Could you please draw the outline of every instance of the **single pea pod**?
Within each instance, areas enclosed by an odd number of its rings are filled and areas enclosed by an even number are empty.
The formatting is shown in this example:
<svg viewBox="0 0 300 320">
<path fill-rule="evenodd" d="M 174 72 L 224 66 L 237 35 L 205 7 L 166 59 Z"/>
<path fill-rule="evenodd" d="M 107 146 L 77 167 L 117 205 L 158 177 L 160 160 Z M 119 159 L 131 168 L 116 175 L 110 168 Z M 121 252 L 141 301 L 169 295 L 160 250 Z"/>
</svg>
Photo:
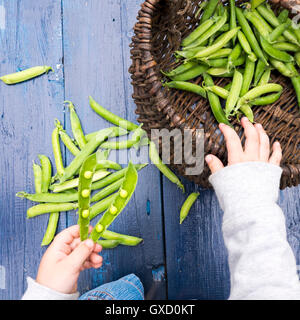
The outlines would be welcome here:
<svg viewBox="0 0 300 320">
<path fill-rule="evenodd" d="M 65 168 L 63 175 L 61 175 L 60 179 L 60 183 L 64 182 L 73 176 L 81 166 L 82 164 L 89 155 L 94 152 L 97 147 L 105 140 L 109 137 L 110 137 L 114 136 L 115 132 L 115 130 L 119 130 L 117 126 L 116 129 L 112 127 L 113 128 L 108 128 L 105 130 L 100 131 L 97 135 L 86 144 L 83 149 L 81 149 L 80 153 L 78 153 L 69 165 L 69 166 Z"/>
<path fill-rule="evenodd" d="M 244 104 L 247 104 L 248 102 L 265 94 L 273 92 L 281 92 L 283 89 L 281 85 L 273 83 L 269 83 L 261 86 L 258 86 L 254 88 L 249 91 L 243 96 L 239 99 L 237 104 L 237 108 L 238 110 L 240 106 Z"/>
<path fill-rule="evenodd" d="M 47 228 L 42 241 L 41 246 L 45 246 L 50 244 L 54 237 L 56 232 L 59 218 L 59 212 L 51 212 L 49 216 Z"/>
<path fill-rule="evenodd" d="M 29 200 L 34 202 L 47 203 L 62 203 L 76 201 L 78 200 L 78 194 L 76 193 L 40 193 L 30 194 L 23 191 L 16 193 L 16 196 L 21 198 L 25 198 Z"/>
<path fill-rule="evenodd" d="M 50 161 L 48 157 L 44 155 L 38 155 L 39 158 L 41 163 L 42 175 L 42 191 L 43 193 L 48 192 L 49 187 L 51 182 L 52 170 L 51 162 Z"/>
<path fill-rule="evenodd" d="M 39 215 L 47 213 L 57 212 L 64 211 L 68 211 L 79 208 L 77 203 L 42 203 L 29 208 L 27 211 L 27 218 L 32 218 Z"/>
<path fill-rule="evenodd" d="M 264 36 L 262 37 L 267 37 L 269 34 L 268 30 L 267 30 L 258 18 L 254 13 L 248 10 L 244 10 L 243 13 L 247 20 L 251 22 L 252 25 L 256 28 L 260 35 Z"/>
<path fill-rule="evenodd" d="M 180 213 L 180 225 L 185 220 L 192 206 L 197 199 L 199 195 L 199 193 L 191 193 L 184 202 L 181 208 Z"/>
<path fill-rule="evenodd" d="M 4 83 L 9 84 L 14 84 L 22 82 L 36 77 L 53 70 L 51 67 L 47 66 L 37 66 L 22 71 L 2 76 L 0 78 Z"/>
<path fill-rule="evenodd" d="M 230 126 L 230 124 L 228 120 L 225 116 L 225 114 L 221 105 L 219 97 L 214 93 L 209 91 L 208 90 L 207 95 L 210 105 L 212 111 L 214 116 L 218 123 L 224 123 Z M 204 74 L 204 81 L 207 88 L 208 88 L 215 85 L 214 84 L 213 80 L 210 75 L 206 74 Z"/>
<path fill-rule="evenodd" d="M 235 0 L 231 0 L 229 1 L 230 11 L 230 19 L 229 23 L 230 29 L 234 29 L 237 25 L 236 19 L 235 4 Z M 235 38 L 233 38 L 233 47 L 235 44 Z"/>
<path fill-rule="evenodd" d="M 58 128 L 58 132 L 61 139 L 64 144 L 69 151 L 75 156 L 80 152 L 80 151 L 74 143 L 73 141 L 65 131 L 59 121 L 59 120 L 56 119 L 55 122 L 56 127 Z"/>
<path fill-rule="evenodd" d="M 231 89 L 230 89 L 228 97 L 226 101 L 225 108 L 225 116 L 228 118 L 231 114 L 234 109 L 239 98 L 239 97 L 243 82 L 243 76 L 239 71 L 235 70 L 234 73 Z"/>
<path fill-rule="evenodd" d="M 57 126 L 53 131 L 52 134 L 52 145 L 55 162 L 56 166 L 57 174 L 59 177 L 64 175 L 64 169 L 62 157 L 60 145 L 59 134 L 59 130 Z M 57 118 L 56 121 L 58 121 Z"/>
<path fill-rule="evenodd" d="M 251 0 L 250 5 L 251 3 L 251 10 L 253 10 L 257 7 L 264 2 L 266 1 L 264 0 Z"/>
<path fill-rule="evenodd" d="M 279 50 L 284 51 L 297 52 L 299 51 L 299 47 L 296 45 L 292 43 L 288 42 L 276 42 L 272 44 L 273 47 Z"/>
<path fill-rule="evenodd" d="M 183 185 L 177 176 L 164 164 L 160 158 L 154 142 L 152 140 L 149 145 L 149 157 L 152 163 L 160 170 L 162 174 L 172 182 L 176 184 L 184 193 L 185 191 L 184 187 Z"/>
<path fill-rule="evenodd" d="M 197 54 L 195 56 L 196 59 L 206 57 L 212 54 L 226 45 L 237 33 L 240 28 L 241 27 L 237 27 L 223 34 L 219 39 L 214 42 L 214 44 L 202 50 Z"/>
<path fill-rule="evenodd" d="M 128 246 L 135 246 L 142 242 L 143 240 L 142 238 L 126 235 L 114 232 L 111 231 L 106 229 L 103 233 L 102 236 L 102 238 L 109 240 L 115 240 L 120 241 L 120 244 Z"/>
<path fill-rule="evenodd" d="M 291 62 L 294 60 L 293 57 L 284 51 L 279 50 L 275 48 L 266 40 L 262 37 L 260 37 L 260 42 L 264 51 L 270 56 L 275 59 L 285 62 Z"/>
<path fill-rule="evenodd" d="M 229 91 L 224 87 L 225 88 L 215 85 L 212 86 L 204 87 L 205 90 L 212 92 L 218 96 L 225 100 L 228 98 Z M 230 91 L 230 88 L 229 89 Z"/>
<path fill-rule="evenodd" d="M 255 87 L 258 83 L 261 77 L 265 70 L 266 66 L 264 62 L 260 59 L 259 59 L 256 64 L 254 76 L 254 80 L 253 84 Z"/>
<path fill-rule="evenodd" d="M 227 70 L 227 68 L 217 68 L 211 67 L 213 68 L 209 68 L 206 72 L 208 74 L 215 77 L 233 77 L 233 73 L 234 74 L 232 70 L 230 71 Z"/>
<path fill-rule="evenodd" d="M 114 199 L 117 195 L 117 193 L 114 193 L 105 198 L 100 201 L 96 202 L 95 204 L 90 207 L 90 220 L 91 220 L 101 213 L 107 210 L 110 206 Z"/>
<path fill-rule="evenodd" d="M 198 65 L 198 63 L 193 61 L 189 61 L 180 65 L 176 68 L 170 71 L 166 72 L 165 72 L 161 70 L 161 73 L 170 78 L 178 75 L 185 72 L 190 69 Z M 196 50 L 195 54 L 197 52 Z M 177 52 L 179 52 L 178 50 Z"/>
<path fill-rule="evenodd" d="M 208 56 L 201 59 L 201 61 L 204 61 L 205 63 L 206 60 L 220 58 L 227 57 L 231 54 L 233 50 L 230 48 L 224 48 L 220 49 L 214 53 Z"/>
<path fill-rule="evenodd" d="M 104 198 L 118 190 L 121 186 L 124 180 L 124 178 L 120 178 L 120 179 L 110 184 L 98 192 L 94 195 L 93 196 L 91 201 L 94 202 L 98 201 Z"/>
<path fill-rule="evenodd" d="M 240 96 L 242 96 L 247 92 L 248 92 L 253 79 L 255 68 L 255 62 L 253 62 L 248 56 L 246 59 L 245 70 L 243 76 L 243 80 L 241 89 L 240 94 Z"/>
<path fill-rule="evenodd" d="M 255 62 L 257 59 L 256 55 L 252 52 L 251 47 L 246 37 L 242 31 L 239 31 L 237 36 L 240 44 L 243 49 L 247 54 L 249 59 L 253 62 Z"/>
<path fill-rule="evenodd" d="M 259 58 L 263 61 L 265 65 L 269 65 L 262 51 L 250 26 L 241 9 L 237 7 L 236 8 L 236 13 L 239 24 L 251 47 L 255 54 L 257 58 Z"/>
<path fill-rule="evenodd" d="M 126 206 L 129 201 L 135 190 L 138 179 L 138 174 L 135 168 L 131 162 L 130 162 L 122 184 L 119 190 L 118 194 L 110 206 L 97 223 L 93 229 L 91 233 L 90 238 L 95 242 L 101 237 L 103 233 L 115 219 L 122 211 Z"/>
<path fill-rule="evenodd" d="M 178 51 L 180 50 L 174 52 L 174 56 L 177 58 L 183 58 L 188 60 L 192 58 L 199 52 L 205 48 L 206 47 L 201 46 L 197 46 L 190 49 L 182 50 Z M 178 68 L 188 63 L 192 63 L 192 61 L 189 61 L 179 66 Z M 167 76 L 171 78 L 172 78 L 172 74 L 171 76 Z M 162 73 L 164 74 L 163 71 Z M 174 70 L 176 70 L 175 68 Z M 167 75 L 166 73 L 165 75 Z"/>
<path fill-rule="evenodd" d="M 249 101 L 249 104 L 258 106 L 261 105 L 266 105 L 271 104 L 277 101 L 280 97 L 282 93 L 282 91 L 279 91 L 279 92 L 265 96 L 253 99 L 254 100 Z"/>
<path fill-rule="evenodd" d="M 242 48 L 240 44 L 241 43 L 237 43 L 232 50 L 228 58 L 228 64 L 227 68 L 229 71 L 232 67 L 235 60 L 236 61 L 240 56 L 242 52 Z"/>
<path fill-rule="evenodd" d="M 70 118 L 72 131 L 75 139 L 80 149 L 84 148 L 87 142 L 85 138 L 85 136 L 83 132 L 80 120 L 75 110 L 75 108 L 72 102 L 70 101 L 64 101 L 64 103 L 67 103 L 70 111 Z"/>
<path fill-rule="evenodd" d="M 78 213 L 78 223 L 80 231 L 80 236 L 81 242 L 88 238 L 90 216 L 91 188 L 93 175 L 94 175 L 97 163 L 97 157 L 95 153 L 86 159 L 83 163 L 79 174 L 78 197 L 78 204 L 79 208 Z"/>
<path fill-rule="evenodd" d="M 42 193 L 42 170 L 40 166 L 33 162 L 33 166 L 34 180 L 35 191 L 37 194 Z"/>
<path fill-rule="evenodd" d="M 292 78 L 293 77 L 297 75 L 297 73 L 296 73 L 288 68 L 287 68 L 286 64 L 281 61 L 278 60 L 271 57 L 269 59 L 274 68 L 278 70 L 280 73 L 286 77 Z"/>
<path fill-rule="evenodd" d="M 254 115 L 252 110 L 249 104 L 244 104 L 239 107 L 239 111 L 240 111 L 247 117 L 249 121 L 253 123 L 254 119 Z"/>
<path fill-rule="evenodd" d="M 113 131 L 114 129 L 114 137 L 116 137 L 123 136 L 128 134 L 128 131 L 122 128 L 113 126 L 114 127 L 110 127 Z M 109 128 L 105 128 L 95 132 L 90 133 L 86 135 L 85 136 L 87 142 L 88 142 L 92 139 L 96 137 L 96 135 L 97 135 L 103 131 L 105 131 Z"/>
<path fill-rule="evenodd" d="M 276 41 L 282 34 L 291 24 L 290 20 L 285 23 L 283 23 L 281 24 L 272 31 L 266 38 L 270 43 L 272 43 Z"/>
<path fill-rule="evenodd" d="M 228 59 L 222 58 L 218 59 L 207 60 L 206 63 L 210 66 L 216 68 L 223 68 L 227 67 L 228 63 Z M 245 61 L 245 56 L 246 55 L 242 54 L 233 62 L 232 66 L 236 67 L 237 66 L 243 65 Z"/>
<path fill-rule="evenodd" d="M 198 38 L 204 33 L 214 24 L 215 20 L 216 19 L 209 19 L 202 23 L 183 40 L 181 44 L 182 47 L 185 47 L 190 45 Z"/>
<path fill-rule="evenodd" d="M 185 91 L 192 92 L 206 98 L 206 93 L 204 89 L 200 86 L 192 83 L 181 81 L 173 81 L 165 83 L 163 85 L 169 88 L 173 88 Z"/>
<path fill-rule="evenodd" d="M 264 72 L 260 79 L 258 83 L 258 86 L 260 86 L 268 83 L 270 79 L 271 73 L 271 69 L 269 66 Z"/>
<path fill-rule="evenodd" d="M 91 107 L 95 112 L 108 121 L 120 127 L 130 131 L 134 130 L 138 128 L 138 125 L 135 124 L 116 115 L 103 107 L 98 103 L 90 96 L 89 99 L 89 103 Z"/>
<path fill-rule="evenodd" d="M 171 76 L 170 79 L 174 81 L 187 81 L 195 78 L 203 74 L 208 68 L 210 67 L 205 64 L 201 63 L 198 63 L 196 66 L 182 73 L 175 76 Z"/>
<path fill-rule="evenodd" d="M 218 0 L 209 0 L 206 6 L 205 7 L 204 11 L 200 20 L 200 23 L 202 23 L 210 18 L 213 14 L 214 13 L 219 2 Z"/>
<path fill-rule="evenodd" d="M 277 17 L 278 21 L 282 24 L 284 24 L 287 20 L 289 15 L 289 11 L 286 9 L 285 9 L 281 11 Z"/>
</svg>

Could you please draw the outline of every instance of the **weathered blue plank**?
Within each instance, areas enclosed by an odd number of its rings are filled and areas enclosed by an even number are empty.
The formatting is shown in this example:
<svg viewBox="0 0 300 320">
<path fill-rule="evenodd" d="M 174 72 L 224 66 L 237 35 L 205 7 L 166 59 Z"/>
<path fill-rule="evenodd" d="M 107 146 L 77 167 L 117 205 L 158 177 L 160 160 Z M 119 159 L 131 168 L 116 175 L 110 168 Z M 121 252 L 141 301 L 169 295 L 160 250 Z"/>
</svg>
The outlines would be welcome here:
<svg viewBox="0 0 300 320">
<path fill-rule="evenodd" d="M 111 125 L 95 114 L 88 105 L 88 96 L 92 95 L 99 103 L 117 114 L 135 122 L 135 106 L 131 97 L 132 91 L 128 69 L 130 65 L 129 43 L 136 15 L 141 1 L 133 1 L 129 3 L 122 1 L 77 1 L 65 0 L 63 8 L 64 26 L 65 98 L 73 101 L 82 120 L 84 131 L 89 132 Z M 165 298 L 165 283 L 161 276 L 164 259 L 159 177 L 158 171 L 150 167 L 141 171 L 137 188 L 133 198 L 127 207 L 113 224 L 110 229 L 120 232 L 140 236 L 145 240 L 143 244 L 135 248 L 121 247 L 103 252 L 104 262 L 103 267 L 99 270 L 85 272 L 80 279 L 80 290 L 84 291 L 108 281 L 115 280 L 122 276 L 132 272 L 140 276 L 147 292 L 151 288 L 156 290 L 156 298 Z M 69 216 L 68 223 L 72 224 L 76 223 L 76 216 Z M 67 130 L 71 131 L 67 113 Z M 72 156 L 67 156 L 69 162 Z"/>
<path fill-rule="evenodd" d="M 51 134 L 54 118 L 62 118 L 62 110 L 60 104 L 63 98 L 63 76 L 60 67 L 62 61 L 60 0 L 28 1 L 6 0 L 0 2 L 1 13 L 0 36 L 0 51 L 1 75 L 13 72 L 33 66 L 47 64 L 54 68 L 55 72 L 18 85 L 10 86 L 0 83 L 0 112 L 1 116 L 0 129 L 0 153 L 1 182 L 0 205 L 0 265 L 4 266 L 6 270 L 5 288 L 0 288 L 0 299 L 19 299 L 24 291 L 25 280 L 27 275 L 35 277 L 38 265 L 44 250 L 41 250 L 40 245 L 47 222 L 48 215 L 26 220 L 26 209 L 33 204 L 15 197 L 15 192 L 23 190 L 34 192 L 34 186 L 32 168 L 32 161 L 36 160 L 39 153 L 52 156 L 51 141 Z M 61 225 L 66 224 L 63 215 L 60 220 Z"/>
<path fill-rule="evenodd" d="M 203 190 L 191 183 L 185 183 L 187 191 L 185 195 L 168 181 L 164 178 L 164 206 L 166 249 L 166 256 L 168 276 L 168 299 L 227 299 L 230 291 L 230 277 L 227 259 L 227 252 L 223 240 L 221 226 L 223 213 L 219 206 L 215 193 L 211 190 Z M 288 240 L 295 254 L 299 266 L 300 262 L 300 233 L 299 229 L 300 199 L 299 195 L 300 187 L 295 188 L 288 188 L 280 192 L 280 196 L 279 203 L 285 214 L 287 223 Z M 188 193 L 200 191 L 200 195 L 183 224 L 179 225 L 179 211 Z"/>
</svg>

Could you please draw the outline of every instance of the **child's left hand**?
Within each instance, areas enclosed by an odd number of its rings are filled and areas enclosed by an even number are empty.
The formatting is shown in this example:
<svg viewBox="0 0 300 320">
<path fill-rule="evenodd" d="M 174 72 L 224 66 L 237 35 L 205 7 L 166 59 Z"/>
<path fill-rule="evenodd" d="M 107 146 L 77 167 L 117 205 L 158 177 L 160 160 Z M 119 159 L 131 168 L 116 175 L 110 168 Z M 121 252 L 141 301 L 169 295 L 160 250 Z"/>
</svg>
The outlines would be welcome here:
<svg viewBox="0 0 300 320">
<path fill-rule="evenodd" d="M 42 285 L 59 292 L 67 294 L 75 293 L 77 290 L 77 282 L 80 272 L 83 270 L 91 268 L 101 268 L 103 259 L 98 253 L 103 249 L 99 244 L 95 244 L 90 238 L 82 242 L 80 240 L 78 224 L 64 230 L 55 237 L 52 243 L 46 251 L 41 261 L 37 275 L 36 282 Z"/>
</svg>

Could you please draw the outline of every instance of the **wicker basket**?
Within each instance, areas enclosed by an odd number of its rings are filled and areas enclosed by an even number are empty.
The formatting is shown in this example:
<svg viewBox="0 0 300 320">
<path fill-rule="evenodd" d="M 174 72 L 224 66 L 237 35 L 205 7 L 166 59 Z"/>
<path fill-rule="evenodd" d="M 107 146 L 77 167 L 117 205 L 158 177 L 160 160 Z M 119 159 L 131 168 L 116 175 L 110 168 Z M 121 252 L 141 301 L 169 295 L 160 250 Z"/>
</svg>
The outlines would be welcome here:
<svg viewBox="0 0 300 320">
<path fill-rule="evenodd" d="M 201 0 L 146 0 L 141 6 L 134 29 L 135 34 L 132 39 L 131 50 L 132 65 L 129 70 L 132 76 L 133 92 L 133 98 L 137 107 L 136 111 L 139 121 L 150 137 L 150 129 L 160 129 L 164 128 L 171 129 L 178 128 L 182 130 L 187 128 L 193 130 L 203 128 L 205 133 L 205 154 L 211 153 L 217 155 L 225 164 L 227 158 L 226 149 L 220 132 L 217 128 L 217 123 L 211 111 L 208 101 L 195 94 L 172 89 L 168 90 L 162 87 L 161 81 L 164 77 L 159 70 L 170 70 L 177 65 L 172 52 L 179 49 L 181 40 L 191 32 L 197 25 L 197 19 L 193 18 Z M 272 105 L 253 107 L 255 121 L 261 123 L 267 132 L 272 143 L 276 140 L 280 141 L 283 151 L 281 189 L 300 184 L 300 122 L 299 109 L 294 91 L 289 79 L 285 78 L 278 73 L 272 71 L 272 82 L 280 83 L 284 89 L 280 99 Z M 202 174 L 195 176 L 185 176 L 186 163 L 173 165 L 174 150 L 171 149 L 170 167 L 180 175 L 206 188 L 211 186 L 208 181 L 209 169 L 205 164 Z M 239 123 L 235 120 L 232 124 L 243 139 L 242 129 Z M 225 78 L 220 78 L 217 83 L 223 86 L 229 81 Z M 192 82 L 201 84 L 202 78 L 198 77 Z M 275 11 L 280 5 L 274 1 L 272 5 Z M 283 1 L 282 5 L 288 7 L 292 2 Z"/>
</svg>

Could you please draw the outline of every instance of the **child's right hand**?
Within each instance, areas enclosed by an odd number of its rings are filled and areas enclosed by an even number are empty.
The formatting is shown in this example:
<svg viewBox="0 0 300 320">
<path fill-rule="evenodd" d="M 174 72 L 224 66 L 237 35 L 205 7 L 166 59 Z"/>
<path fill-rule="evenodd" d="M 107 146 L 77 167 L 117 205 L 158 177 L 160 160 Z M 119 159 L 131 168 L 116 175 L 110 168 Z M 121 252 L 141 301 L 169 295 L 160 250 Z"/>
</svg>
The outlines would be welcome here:
<svg viewBox="0 0 300 320">
<path fill-rule="evenodd" d="M 268 136 L 260 124 L 253 125 L 246 117 L 242 117 L 241 123 L 244 129 L 246 138 L 244 150 L 243 149 L 240 139 L 236 132 L 230 127 L 222 123 L 218 125 L 225 138 L 228 155 L 228 166 L 241 162 L 258 161 L 271 163 L 279 166 L 282 156 L 281 148 L 279 142 L 275 142 L 272 147 L 272 154 L 270 157 L 270 144 Z M 212 173 L 214 173 L 224 168 L 223 164 L 215 155 L 210 154 L 205 157 L 205 159 Z"/>
</svg>

